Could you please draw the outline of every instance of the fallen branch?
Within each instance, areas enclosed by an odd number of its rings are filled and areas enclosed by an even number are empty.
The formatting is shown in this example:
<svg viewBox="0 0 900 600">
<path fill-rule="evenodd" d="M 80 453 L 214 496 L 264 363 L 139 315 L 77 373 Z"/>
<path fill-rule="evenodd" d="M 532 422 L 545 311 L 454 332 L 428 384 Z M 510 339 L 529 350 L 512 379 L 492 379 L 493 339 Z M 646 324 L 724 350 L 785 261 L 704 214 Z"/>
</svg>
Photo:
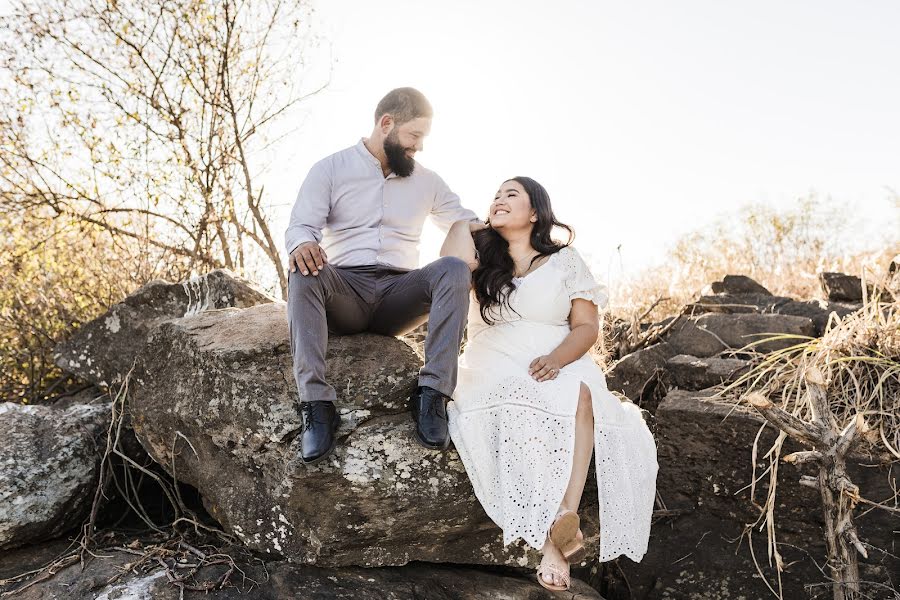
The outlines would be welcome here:
<svg viewBox="0 0 900 600">
<path fill-rule="evenodd" d="M 799 484 L 819 491 L 825 518 L 826 540 L 828 551 L 828 564 L 833 582 L 833 596 L 835 600 L 849 600 L 860 598 L 859 573 L 857 553 L 867 558 L 868 554 L 858 535 L 853 520 L 853 509 L 861 500 L 858 486 L 851 481 L 846 469 L 846 458 L 851 449 L 861 441 L 869 430 L 863 415 L 859 414 L 843 432 L 839 429 L 837 421 L 829 406 L 826 390 L 826 378 L 818 368 L 810 367 L 804 373 L 809 404 L 812 410 L 812 421 L 807 423 L 777 406 L 760 393 L 752 392 L 745 397 L 746 401 L 755 408 L 772 424 L 798 442 L 815 449 L 795 452 L 784 457 L 783 461 L 798 465 L 814 463 L 818 469 L 818 476 L 802 475 Z"/>
</svg>

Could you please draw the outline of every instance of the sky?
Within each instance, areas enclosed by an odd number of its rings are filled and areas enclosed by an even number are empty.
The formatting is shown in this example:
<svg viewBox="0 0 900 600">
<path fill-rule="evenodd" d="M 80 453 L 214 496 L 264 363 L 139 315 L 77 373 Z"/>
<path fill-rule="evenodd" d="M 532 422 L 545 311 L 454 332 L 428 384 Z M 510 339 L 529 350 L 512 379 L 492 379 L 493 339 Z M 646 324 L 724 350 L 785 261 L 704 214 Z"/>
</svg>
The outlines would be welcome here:
<svg viewBox="0 0 900 600">
<path fill-rule="evenodd" d="M 300 184 L 314 161 L 353 144 L 371 132 L 374 105 L 391 88 L 410 85 L 423 91 L 435 107 L 434 128 L 417 160 L 440 174 L 469 207 L 483 214 L 503 179 L 519 174 L 534 177 L 548 188 L 557 216 L 576 227 L 576 246 L 589 257 L 598 275 L 610 281 L 635 275 L 642 268 L 664 261 L 667 249 L 677 238 L 749 203 L 784 205 L 811 193 L 852 205 L 859 242 L 897 225 L 891 190 L 900 191 L 900 2 L 772 2 L 666 1 L 626 2 L 557 0 L 553 2 L 457 0 L 453 2 L 331 0 L 318 3 L 317 28 L 328 41 L 316 51 L 331 68 L 329 88 L 306 102 L 298 130 L 274 159 L 267 189 L 278 190 L 275 231 L 283 231 Z M 441 238 L 433 227 L 423 237 L 422 262 L 436 258 Z"/>
<path fill-rule="evenodd" d="M 256 158 L 269 166 L 261 176 L 280 245 L 297 192 L 312 163 L 371 134 L 376 102 L 393 87 L 414 86 L 426 94 L 435 108 L 433 127 L 417 160 L 440 174 L 468 207 L 483 215 L 503 180 L 516 175 L 532 176 L 548 189 L 558 218 L 576 227 L 576 246 L 611 286 L 661 262 L 676 239 L 752 203 L 783 206 L 811 193 L 849 205 L 855 220 L 848 248 L 900 227 L 891 191 L 900 191 L 900 2 L 872 0 L 862 3 L 819 0 L 721 2 L 714 0 L 619 2 L 604 1 L 410 0 L 314 0 L 313 27 L 322 42 L 307 53 L 303 86 L 311 90 L 327 79 L 329 85 L 269 133 L 287 137 Z M 423 264 L 437 257 L 441 234 L 427 227 L 420 252 Z"/>
</svg>

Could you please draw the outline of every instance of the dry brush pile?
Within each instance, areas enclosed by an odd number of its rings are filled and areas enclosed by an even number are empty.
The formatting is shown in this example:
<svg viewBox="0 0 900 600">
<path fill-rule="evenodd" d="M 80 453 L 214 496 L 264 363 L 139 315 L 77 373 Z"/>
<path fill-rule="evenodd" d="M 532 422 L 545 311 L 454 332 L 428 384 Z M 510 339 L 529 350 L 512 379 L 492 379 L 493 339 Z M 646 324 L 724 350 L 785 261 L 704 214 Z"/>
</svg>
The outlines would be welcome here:
<svg viewBox="0 0 900 600">
<path fill-rule="evenodd" d="M 759 519 L 747 529 L 766 527 L 770 564 L 774 561 L 779 575 L 785 566 L 776 543 L 776 503 L 779 461 L 816 466 L 816 475 L 803 475 L 799 483 L 819 490 L 824 515 L 827 550 L 827 567 L 836 600 L 865 597 L 859 576 L 857 553 L 866 558 L 871 547 L 859 538 L 854 522 L 854 511 L 859 505 L 900 514 L 898 495 L 881 502 L 868 499 L 848 475 L 847 462 L 852 459 L 871 464 L 888 465 L 900 460 L 900 301 L 876 286 L 873 294 L 865 296 L 863 309 L 841 319 L 832 317 L 823 336 L 818 338 L 794 336 L 796 343 L 784 349 L 759 356 L 754 367 L 718 393 L 717 401 L 753 407 L 782 432 L 764 455 L 769 459 L 767 497 L 761 505 Z M 782 456 L 782 447 L 788 436 L 809 449 Z M 752 456 L 754 467 L 753 486 L 767 473 L 756 476 L 755 465 L 761 450 L 754 445 Z"/>
</svg>

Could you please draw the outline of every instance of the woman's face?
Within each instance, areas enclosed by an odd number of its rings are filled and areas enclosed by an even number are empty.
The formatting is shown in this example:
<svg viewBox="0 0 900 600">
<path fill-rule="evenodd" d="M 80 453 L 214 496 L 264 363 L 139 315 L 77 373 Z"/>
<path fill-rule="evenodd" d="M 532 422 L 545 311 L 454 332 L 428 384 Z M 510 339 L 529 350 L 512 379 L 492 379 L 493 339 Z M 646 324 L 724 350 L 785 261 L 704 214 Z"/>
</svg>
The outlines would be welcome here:
<svg viewBox="0 0 900 600">
<path fill-rule="evenodd" d="M 503 183 L 497 193 L 489 211 L 490 226 L 495 229 L 502 230 L 530 229 L 536 219 L 536 214 L 531 205 L 529 196 L 522 185 L 514 179 Z"/>
</svg>

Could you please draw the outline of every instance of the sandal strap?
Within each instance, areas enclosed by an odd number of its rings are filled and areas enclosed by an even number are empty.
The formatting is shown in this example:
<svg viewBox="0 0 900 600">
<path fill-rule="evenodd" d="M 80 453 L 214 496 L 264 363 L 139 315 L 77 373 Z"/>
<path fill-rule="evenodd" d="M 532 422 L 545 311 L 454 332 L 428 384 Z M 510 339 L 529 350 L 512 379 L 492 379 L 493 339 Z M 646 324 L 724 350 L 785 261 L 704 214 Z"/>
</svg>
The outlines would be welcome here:
<svg viewBox="0 0 900 600">
<path fill-rule="evenodd" d="M 559 567 L 551 563 L 547 563 L 547 564 L 540 566 L 537 571 L 538 576 L 547 573 L 547 574 L 556 575 L 564 582 L 567 587 L 570 583 L 570 574 Z"/>
</svg>

